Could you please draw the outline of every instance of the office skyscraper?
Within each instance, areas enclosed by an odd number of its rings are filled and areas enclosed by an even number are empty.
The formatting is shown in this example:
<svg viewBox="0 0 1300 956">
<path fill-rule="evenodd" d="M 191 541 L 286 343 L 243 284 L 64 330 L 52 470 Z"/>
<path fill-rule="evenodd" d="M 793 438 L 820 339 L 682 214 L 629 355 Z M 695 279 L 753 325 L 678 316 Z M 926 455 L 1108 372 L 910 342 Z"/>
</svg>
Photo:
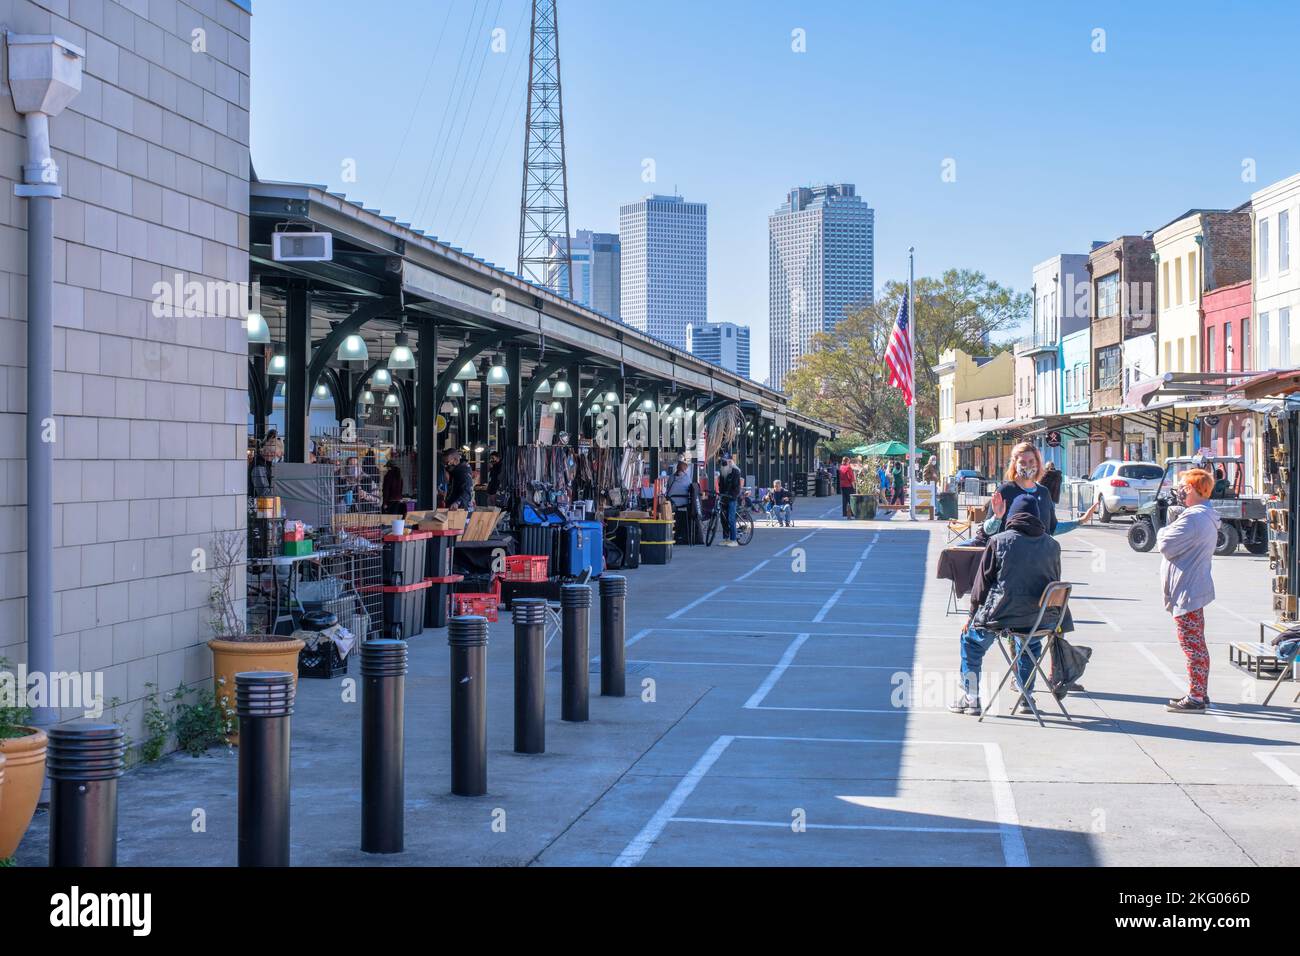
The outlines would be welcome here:
<svg viewBox="0 0 1300 956">
<path fill-rule="evenodd" d="M 769 266 L 770 384 L 778 389 L 798 358 L 809 350 L 812 336 L 819 332 L 832 330 L 842 317 L 855 306 L 872 302 L 874 283 L 874 212 L 856 193 L 853 184 L 830 184 L 791 189 L 786 202 L 769 218 L 770 261 Z"/>
<path fill-rule="evenodd" d="M 687 332 L 687 350 L 697 357 L 748 378 L 750 374 L 750 330 L 748 326 L 727 322 L 706 323 L 701 326 L 689 326 Z"/>
<path fill-rule="evenodd" d="M 620 317 L 628 325 L 655 336 L 679 348 L 686 348 L 686 325 L 703 325 L 706 320 L 706 278 L 707 204 L 688 202 L 678 196 L 653 195 L 620 207 L 621 276 Z"/>
<path fill-rule="evenodd" d="M 557 265 L 549 266 L 548 281 L 557 292 L 580 304 L 613 318 L 618 318 L 620 310 L 620 242 L 618 234 L 600 233 L 579 229 L 575 238 L 570 242 L 575 293 L 570 295 L 565 269 Z M 562 247 L 564 240 L 553 240 L 552 249 Z"/>
</svg>

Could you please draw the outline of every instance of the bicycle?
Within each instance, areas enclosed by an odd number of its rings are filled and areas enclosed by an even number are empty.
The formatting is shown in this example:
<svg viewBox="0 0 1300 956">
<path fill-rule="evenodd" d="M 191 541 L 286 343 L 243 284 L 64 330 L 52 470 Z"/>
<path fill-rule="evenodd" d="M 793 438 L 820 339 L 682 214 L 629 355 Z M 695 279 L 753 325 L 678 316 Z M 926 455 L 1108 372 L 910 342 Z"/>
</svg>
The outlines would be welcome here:
<svg viewBox="0 0 1300 956">
<path fill-rule="evenodd" d="M 752 540 L 754 529 L 753 519 L 747 510 L 738 509 L 736 519 L 736 541 L 738 545 L 746 545 Z M 705 546 L 711 546 L 718 532 L 722 502 L 720 498 L 715 498 L 705 525 Z"/>
</svg>

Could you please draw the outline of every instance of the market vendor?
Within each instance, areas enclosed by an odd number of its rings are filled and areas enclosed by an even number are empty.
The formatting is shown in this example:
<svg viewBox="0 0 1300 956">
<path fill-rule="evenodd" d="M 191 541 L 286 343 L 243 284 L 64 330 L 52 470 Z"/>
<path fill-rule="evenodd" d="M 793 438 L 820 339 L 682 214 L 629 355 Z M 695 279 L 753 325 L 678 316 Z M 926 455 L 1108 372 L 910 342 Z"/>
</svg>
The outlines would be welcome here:
<svg viewBox="0 0 1300 956">
<path fill-rule="evenodd" d="M 474 485 L 472 469 L 458 449 L 451 449 L 444 456 L 444 467 L 447 474 L 447 488 L 445 499 L 447 508 L 472 511 L 474 504 Z"/>
<path fill-rule="evenodd" d="M 343 470 L 338 479 L 337 499 L 349 510 L 353 510 L 362 504 L 381 504 L 375 484 L 365 474 L 357 456 L 351 456 L 346 459 Z"/>
</svg>

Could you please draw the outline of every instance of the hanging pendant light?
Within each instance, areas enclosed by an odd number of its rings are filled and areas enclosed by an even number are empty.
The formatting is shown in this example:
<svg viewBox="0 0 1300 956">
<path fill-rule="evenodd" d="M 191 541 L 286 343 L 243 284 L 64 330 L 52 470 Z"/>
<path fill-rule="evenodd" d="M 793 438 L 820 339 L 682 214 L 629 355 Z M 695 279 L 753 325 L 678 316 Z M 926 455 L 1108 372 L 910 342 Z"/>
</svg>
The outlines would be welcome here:
<svg viewBox="0 0 1300 956">
<path fill-rule="evenodd" d="M 277 384 L 275 389 L 274 396 L 278 398 L 283 398 L 285 394 L 285 386 L 283 382 Z"/>
<path fill-rule="evenodd" d="M 506 385 L 510 384 L 510 377 L 506 367 L 502 363 L 500 357 L 496 356 L 493 360 L 493 363 L 488 372 L 487 381 L 489 385 Z"/>
<path fill-rule="evenodd" d="M 475 401 L 470 403 L 468 410 L 469 414 L 478 414 L 480 411 L 480 407 L 479 402 Z"/>
<path fill-rule="evenodd" d="M 384 405 L 387 408 L 396 408 L 400 406 L 400 401 L 395 391 L 391 391 L 385 396 Z"/>
<path fill-rule="evenodd" d="M 564 403 L 557 400 L 553 400 L 550 404 L 550 410 L 553 412 L 563 412 Z"/>
<path fill-rule="evenodd" d="M 460 413 L 459 404 L 457 403 L 452 403 L 448 414 L 452 417 L 459 417 Z"/>
<path fill-rule="evenodd" d="M 373 405 L 375 402 L 375 397 L 373 391 L 367 389 L 362 392 L 361 400 L 364 405 Z"/>
<path fill-rule="evenodd" d="M 602 411 L 602 407 L 599 403 L 595 403 L 589 408 L 588 414 L 593 415 L 599 415 Z"/>
<path fill-rule="evenodd" d="M 282 376 L 286 373 L 287 367 L 287 362 L 283 345 L 277 345 L 274 353 L 268 365 L 268 376 Z"/>
<path fill-rule="evenodd" d="M 572 394 L 572 389 L 568 381 L 566 376 L 562 373 L 553 387 L 551 393 L 554 398 L 569 398 Z"/>
<path fill-rule="evenodd" d="M 416 367 L 414 355 L 410 347 L 407 333 L 401 331 L 396 334 L 394 347 L 390 353 L 387 364 L 388 370 L 412 370 Z"/>
<path fill-rule="evenodd" d="M 327 400 L 330 396 L 330 392 L 327 386 L 323 383 L 316 385 L 314 392 L 314 398 L 321 400 Z"/>
<path fill-rule="evenodd" d="M 270 344 L 271 340 L 269 327 L 264 318 L 259 312 L 249 312 L 246 318 L 247 341 L 251 344 Z"/>
<path fill-rule="evenodd" d="M 605 394 L 605 403 L 611 405 L 617 405 L 619 402 L 619 397 L 617 393 L 611 390 Z"/>
<path fill-rule="evenodd" d="M 550 394 L 552 390 L 549 379 L 543 379 L 535 391 L 535 394 L 539 395 Z"/>
<path fill-rule="evenodd" d="M 464 395 L 464 389 L 460 382 L 452 380 L 448 388 L 447 395 L 450 397 L 458 397 Z"/>
<path fill-rule="evenodd" d="M 648 398 L 643 401 L 642 405 L 642 409 L 646 411 L 651 411 L 655 410 L 655 403 L 653 399 Z"/>
<path fill-rule="evenodd" d="M 390 387 L 392 383 L 392 377 L 390 372 L 386 368 L 380 367 L 375 370 L 372 375 L 370 381 L 371 387 L 377 389 L 384 390 Z"/>
<path fill-rule="evenodd" d="M 494 413 L 495 418 L 505 418 L 505 410 L 504 406 L 500 405 L 495 408 Z"/>
<path fill-rule="evenodd" d="M 363 337 L 354 333 L 345 337 L 344 341 L 338 350 L 337 356 L 340 361 L 363 361 L 369 358 L 368 348 Z"/>
<path fill-rule="evenodd" d="M 477 379 L 477 372 L 473 361 L 471 360 L 465 363 L 455 375 L 455 379 L 459 381 L 471 381 Z"/>
</svg>

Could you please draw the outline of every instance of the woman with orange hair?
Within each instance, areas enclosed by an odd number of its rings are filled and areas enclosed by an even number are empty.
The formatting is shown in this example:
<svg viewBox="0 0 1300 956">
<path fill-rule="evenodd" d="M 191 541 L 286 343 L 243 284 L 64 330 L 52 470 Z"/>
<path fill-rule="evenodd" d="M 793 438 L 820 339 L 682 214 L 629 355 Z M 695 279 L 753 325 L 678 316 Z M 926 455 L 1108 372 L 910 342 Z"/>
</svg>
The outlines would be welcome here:
<svg viewBox="0 0 1300 956">
<path fill-rule="evenodd" d="M 1178 641 L 1187 659 L 1189 691 L 1185 697 L 1169 700 L 1166 710 L 1177 713 L 1205 713 L 1208 702 L 1208 681 L 1209 659 L 1204 630 L 1204 608 L 1215 599 L 1211 568 L 1220 522 L 1219 517 L 1207 503 L 1213 491 L 1214 478 L 1207 470 L 1192 468 L 1181 474 L 1173 490 L 1175 502 L 1168 510 L 1169 522 L 1157 534 L 1157 547 L 1162 556 L 1161 579 L 1165 609 L 1174 617 Z"/>
</svg>

